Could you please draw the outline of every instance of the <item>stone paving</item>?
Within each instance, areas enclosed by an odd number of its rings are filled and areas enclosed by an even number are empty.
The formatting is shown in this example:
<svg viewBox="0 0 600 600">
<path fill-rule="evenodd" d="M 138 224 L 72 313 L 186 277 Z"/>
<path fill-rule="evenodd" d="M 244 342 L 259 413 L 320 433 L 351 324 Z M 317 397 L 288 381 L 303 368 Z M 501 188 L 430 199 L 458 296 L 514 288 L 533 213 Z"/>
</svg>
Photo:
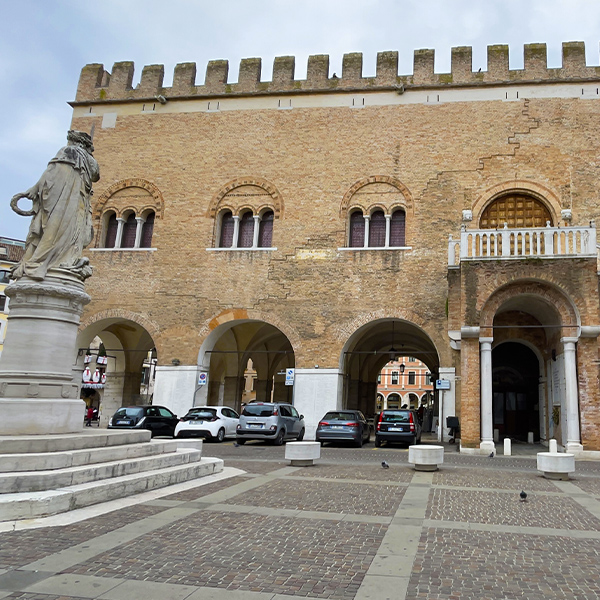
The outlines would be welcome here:
<svg viewBox="0 0 600 600">
<path fill-rule="evenodd" d="M 282 600 L 293 597 L 340 600 L 407 600 L 600 599 L 600 462 L 578 462 L 574 477 L 568 482 L 546 480 L 537 472 L 534 457 L 463 457 L 450 448 L 438 473 L 416 473 L 407 463 L 407 450 L 327 448 L 316 467 L 293 468 L 283 459 L 284 449 L 249 444 L 241 448 L 229 444 L 207 446 L 205 453 L 225 459 L 225 473 L 166 491 L 159 497 L 140 496 L 138 504 L 61 526 L 47 526 L 43 520 L 0 533 L 0 598 L 27 600 L 156 600 Z M 521 488 L 529 493 L 526 503 L 519 500 Z M 383 457 L 392 467 L 381 469 Z"/>
</svg>

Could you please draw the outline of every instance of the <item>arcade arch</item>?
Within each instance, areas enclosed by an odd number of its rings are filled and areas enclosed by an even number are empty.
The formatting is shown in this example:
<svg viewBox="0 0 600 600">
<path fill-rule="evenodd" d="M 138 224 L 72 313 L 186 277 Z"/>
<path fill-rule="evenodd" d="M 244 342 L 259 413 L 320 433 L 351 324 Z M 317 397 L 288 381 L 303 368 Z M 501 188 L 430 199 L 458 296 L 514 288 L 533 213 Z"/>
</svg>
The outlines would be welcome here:
<svg viewBox="0 0 600 600">
<path fill-rule="evenodd" d="M 292 402 L 292 386 L 285 386 L 285 370 L 295 366 L 294 350 L 289 340 L 281 330 L 267 322 L 250 319 L 237 319 L 222 323 L 212 330 L 201 346 L 198 357 L 198 363 L 201 372 L 206 374 L 207 385 L 198 386 L 194 395 L 194 405 L 227 405 L 239 412 L 246 392 L 249 369 L 251 365 L 253 385 L 253 397 L 258 401 Z"/>
<path fill-rule="evenodd" d="M 362 326 L 351 335 L 344 347 L 341 359 L 341 368 L 343 379 L 342 408 L 361 410 L 368 417 L 373 417 L 385 399 L 387 406 L 399 404 L 402 399 L 398 393 L 395 398 L 391 394 L 384 398 L 382 394 L 378 404 L 377 384 L 379 375 L 383 367 L 389 362 L 403 356 L 413 357 L 425 364 L 431 374 L 438 374 L 440 369 L 440 361 L 438 352 L 431 338 L 423 329 L 411 322 L 398 318 L 382 318 L 370 322 Z M 413 400 L 417 408 L 419 398 L 414 394 Z M 409 400 L 409 393 L 405 397 Z"/>
<path fill-rule="evenodd" d="M 156 358 L 156 350 L 153 338 L 144 326 L 128 318 L 116 316 L 101 317 L 82 326 L 77 337 L 77 349 L 76 367 L 80 374 L 85 370 L 85 358 L 87 349 L 99 345 L 97 339 L 101 342 L 106 350 L 107 360 L 105 367 L 106 380 L 102 387 L 97 389 L 98 395 L 95 400 L 100 404 L 100 426 L 106 426 L 113 413 L 122 406 L 147 403 L 149 399 L 147 394 L 141 395 L 142 376 L 145 362 L 151 357 Z M 92 352 L 95 361 L 97 361 L 96 353 Z"/>
</svg>

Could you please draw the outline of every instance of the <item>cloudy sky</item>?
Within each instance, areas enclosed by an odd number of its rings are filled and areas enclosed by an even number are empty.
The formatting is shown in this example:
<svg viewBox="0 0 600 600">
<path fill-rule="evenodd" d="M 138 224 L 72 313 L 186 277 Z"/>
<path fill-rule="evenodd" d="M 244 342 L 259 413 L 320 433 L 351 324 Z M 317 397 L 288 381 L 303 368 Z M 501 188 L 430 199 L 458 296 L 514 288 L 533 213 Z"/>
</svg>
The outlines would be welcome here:
<svg viewBox="0 0 600 600">
<path fill-rule="evenodd" d="M 562 41 L 585 41 L 588 65 L 599 65 L 600 2 L 594 0 L 358 0 L 0 0 L 0 21 L 3 25 L 0 37 L 0 81 L 3 91 L 0 115 L 0 236 L 25 239 L 29 219 L 15 215 L 9 208 L 10 197 L 34 184 L 58 149 L 64 144 L 72 113 L 67 101 L 74 99 L 80 70 L 87 63 L 102 63 L 109 71 L 116 61 L 134 61 L 136 66 L 135 86 L 145 64 L 165 64 L 165 85 L 170 85 L 174 66 L 180 62 L 197 62 L 200 84 L 208 61 L 217 58 L 230 60 L 229 81 L 236 82 L 239 59 L 249 57 L 263 58 L 263 80 L 269 80 L 274 56 L 296 55 L 296 79 L 305 78 L 307 57 L 312 54 L 329 54 L 331 71 L 340 73 L 343 53 L 363 52 L 365 76 L 374 75 L 377 51 L 396 50 L 400 53 L 400 74 L 411 74 L 414 49 L 431 48 L 436 50 L 436 72 L 447 72 L 450 68 L 450 49 L 454 46 L 473 46 L 473 69 L 486 68 L 486 46 L 494 44 L 510 44 L 510 68 L 523 67 L 523 43 L 546 42 L 550 67 L 560 66 Z"/>
</svg>

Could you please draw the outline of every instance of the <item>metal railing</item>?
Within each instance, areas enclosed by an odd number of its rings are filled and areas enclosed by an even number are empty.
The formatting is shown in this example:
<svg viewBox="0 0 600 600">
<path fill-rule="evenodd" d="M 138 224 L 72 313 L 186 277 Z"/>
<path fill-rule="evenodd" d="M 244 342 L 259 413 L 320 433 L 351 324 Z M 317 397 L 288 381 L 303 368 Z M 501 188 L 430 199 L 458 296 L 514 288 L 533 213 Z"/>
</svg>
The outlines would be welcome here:
<svg viewBox="0 0 600 600">
<path fill-rule="evenodd" d="M 460 239 L 456 240 L 450 234 L 448 244 L 448 266 L 456 266 L 465 260 L 504 259 L 517 259 L 539 257 L 597 257 L 595 221 L 591 221 L 588 227 L 553 227 L 549 224 L 542 228 L 508 228 L 506 223 L 502 229 L 467 229 L 465 224 L 461 228 Z"/>
</svg>

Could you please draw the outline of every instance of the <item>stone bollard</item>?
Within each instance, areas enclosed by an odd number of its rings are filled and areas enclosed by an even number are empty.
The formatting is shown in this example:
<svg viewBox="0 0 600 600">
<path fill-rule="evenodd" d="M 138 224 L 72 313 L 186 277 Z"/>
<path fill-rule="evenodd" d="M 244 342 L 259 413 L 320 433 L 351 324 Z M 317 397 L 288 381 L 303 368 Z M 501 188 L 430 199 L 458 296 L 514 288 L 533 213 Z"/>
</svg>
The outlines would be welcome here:
<svg viewBox="0 0 600 600">
<path fill-rule="evenodd" d="M 438 471 L 438 465 L 443 463 L 444 454 L 444 450 L 443 446 L 431 445 L 414 445 L 409 447 L 409 451 L 408 462 L 414 465 L 414 469 L 418 471 Z"/>
<path fill-rule="evenodd" d="M 575 465 L 574 454 L 565 453 L 539 452 L 537 455 L 537 469 L 543 472 L 545 478 L 556 480 L 569 480 L 569 473 L 575 472 Z"/>
<path fill-rule="evenodd" d="M 512 453 L 511 448 L 511 439 L 509 438 L 505 438 L 504 441 L 504 456 L 511 456 Z"/>
<path fill-rule="evenodd" d="M 528 432 L 528 444 L 534 444 L 534 433 L 532 432 Z"/>
<path fill-rule="evenodd" d="M 550 439 L 549 442 L 549 452 L 552 453 L 556 453 L 558 452 L 557 445 L 557 440 L 555 439 Z"/>
<path fill-rule="evenodd" d="M 318 442 L 302 441 L 300 442 L 287 442 L 285 450 L 285 458 L 291 461 L 291 466 L 313 466 L 315 460 L 320 458 L 321 444 Z"/>
</svg>

